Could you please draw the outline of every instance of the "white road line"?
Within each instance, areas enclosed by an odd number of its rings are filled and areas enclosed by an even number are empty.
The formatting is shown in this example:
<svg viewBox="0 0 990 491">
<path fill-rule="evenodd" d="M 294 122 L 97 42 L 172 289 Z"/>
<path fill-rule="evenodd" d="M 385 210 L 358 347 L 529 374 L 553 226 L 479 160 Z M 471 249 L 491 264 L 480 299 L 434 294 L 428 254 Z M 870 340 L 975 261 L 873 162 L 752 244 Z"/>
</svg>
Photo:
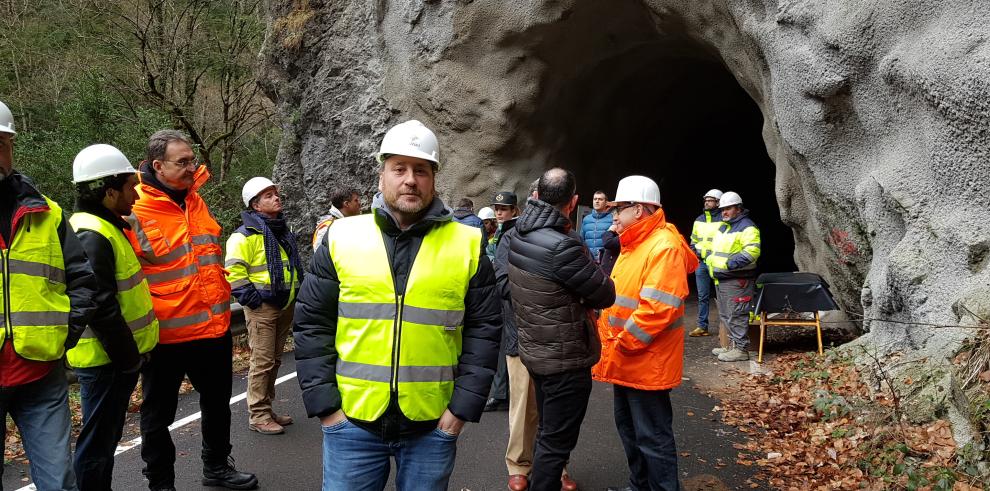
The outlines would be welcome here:
<svg viewBox="0 0 990 491">
<path fill-rule="evenodd" d="M 168 428 L 170 432 L 182 427 L 201 418 L 201 412 L 196 412 L 172 423 Z M 142 441 L 140 436 L 135 439 L 119 444 L 114 454 L 116 456 L 139 446 Z M 285 381 L 296 377 L 296 372 L 294 372 L 284 375 L 276 379 L 275 385 L 278 385 Z M 246 391 L 235 396 L 231 397 L 229 404 L 233 405 L 241 401 L 246 399 Z M 18 489 L 15 491 L 38 491 L 33 483 L 29 485 Z"/>
</svg>

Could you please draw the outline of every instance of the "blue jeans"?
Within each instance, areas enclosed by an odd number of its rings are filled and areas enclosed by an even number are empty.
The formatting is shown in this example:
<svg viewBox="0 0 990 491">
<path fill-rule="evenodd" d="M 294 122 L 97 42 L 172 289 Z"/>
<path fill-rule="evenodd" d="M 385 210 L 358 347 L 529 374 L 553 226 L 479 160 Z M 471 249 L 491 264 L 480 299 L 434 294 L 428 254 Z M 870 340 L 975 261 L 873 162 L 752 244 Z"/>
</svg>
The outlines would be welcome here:
<svg viewBox="0 0 990 491">
<path fill-rule="evenodd" d="M 20 432 L 26 455 L 30 461 L 30 474 L 38 491 L 62 490 L 77 491 L 70 453 L 70 413 L 68 403 L 68 387 L 64 371 L 59 363 L 55 363 L 47 375 L 37 381 L 18 386 L 0 388 L 0 420 L 5 420 L 9 413 Z M 0 425 L 0 438 L 5 439 L 7 425 Z"/>
<path fill-rule="evenodd" d="M 384 489 L 390 472 L 390 458 L 395 457 L 397 472 L 395 483 L 398 490 L 446 490 L 455 462 L 457 436 L 448 434 L 437 428 L 425 434 L 392 442 L 385 442 L 375 435 L 346 420 L 328 427 L 323 427 L 323 491 L 379 491 Z"/>
<path fill-rule="evenodd" d="M 130 398 L 138 379 L 138 372 L 126 374 L 114 369 L 111 364 L 97 367 L 75 369 L 80 385 L 83 420 L 83 426 L 77 439 L 74 466 L 80 491 L 111 491 L 115 451 L 122 434 Z"/>
<path fill-rule="evenodd" d="M 695 272 L 695 277 L 698 294 L 698 326 L 710 332 L 709 325 L 709 306 L 711 294 L 713 290 L 713 281 L 709 274 L 709 270 L 704 262 L 700 262 L 698 269 Z"/>
<path fill-rule="evenodd" d="M 630 471 L 630 487 L 637 491 L 679 491 L 676 445 L 672 429 L 672 411 L 670 399 L 670 390 L 647 391 L 618 385 L 614 385 L 614 412 L 616 425 L 627 459 Z"/>
</svg>

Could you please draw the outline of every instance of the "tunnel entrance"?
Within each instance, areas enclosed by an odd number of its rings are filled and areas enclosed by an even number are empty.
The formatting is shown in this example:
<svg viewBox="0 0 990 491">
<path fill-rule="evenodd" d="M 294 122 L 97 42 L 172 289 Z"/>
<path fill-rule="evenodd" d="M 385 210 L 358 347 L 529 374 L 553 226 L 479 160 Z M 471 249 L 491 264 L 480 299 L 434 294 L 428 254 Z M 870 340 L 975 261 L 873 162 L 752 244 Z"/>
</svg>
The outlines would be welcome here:
<svg viewBox="0 0 990 491">
<path fill-rule="evenodd" d="M 781 220 L 775 194 L 775 168 L 762 138 L 763 114 L 713 51 L 675 31 L 663 32 L 639 1 L 611 2 L 589 2 L 564 21 L 569 28 L 547 33 L 534 51 L 550 66 L 542 85 L 544 97 L 525 125 L 534 145 L 550 165 L 562 165 L 576 172 L 582 204 L 590 206 L 593 192 L 601 188 L 612 198 L 620 178 L 633 174 L 647 175 L 659 183 L 667 220 L 673 223 L 688 238 L 694 219 L 702 212 L 703 194 L 712 188 L 739 192 L 762 234 L 761 272 L 795 271 L 793 233 Z M 588 33 L 578 39 L 575 32 Z"/>
</svg>

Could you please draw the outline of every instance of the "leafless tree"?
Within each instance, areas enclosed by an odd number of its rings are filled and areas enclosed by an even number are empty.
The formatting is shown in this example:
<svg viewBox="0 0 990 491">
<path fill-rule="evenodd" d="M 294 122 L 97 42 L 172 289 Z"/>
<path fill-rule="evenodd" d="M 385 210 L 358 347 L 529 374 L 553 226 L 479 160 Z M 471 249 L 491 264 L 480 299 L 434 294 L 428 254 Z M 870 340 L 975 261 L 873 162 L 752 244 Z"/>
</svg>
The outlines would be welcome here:
<svg viewBox="0 0 990 491">
<path fill-rule="evenodd" d="M 230 172 L 235 151 L 240 141 L 271 117 L 270 107 L 260 91 L 254 75 L 255 53 L 264 33 L 259 10 L 263 5 L 262 0 L 236 0 L 220 2 L 213 0 L 93 0 L 92 8 L 109 19 L 112 28 L 106 38 L 106 44 L 131 67 L 122 74 L 111 74 L 115 88 L 127 100 L 135 96 L 160 108 L 172 117 L 177 126 L 189 134 L 204 162 L 211 163 L 214 157 L 219 156 L 219 179 L 223 181 Z"/>
</svg>

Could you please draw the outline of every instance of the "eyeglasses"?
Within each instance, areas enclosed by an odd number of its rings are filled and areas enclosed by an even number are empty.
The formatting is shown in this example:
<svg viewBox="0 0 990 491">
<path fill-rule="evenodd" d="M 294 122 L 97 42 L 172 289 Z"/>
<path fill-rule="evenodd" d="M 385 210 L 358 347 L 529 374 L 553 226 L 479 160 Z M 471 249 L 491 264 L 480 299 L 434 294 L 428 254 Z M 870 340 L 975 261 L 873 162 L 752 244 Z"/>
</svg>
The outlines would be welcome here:
<svg viewBox="0 0 990 491">
<path fill-rule="evenodd" d="M 621 205 L 617 205 L 613 208 L 613 212 L 616 213 L 620 213 L 624 210 L 626 209 L 637 205 L 637 203 L 626 203 L 628 204 Z"/>
<path fill-rule="evenodd" d="M 187 167 L 196 168 L 200 166 L 202 162 L 198 159 L 188 160 L 178 160 L 180 161 L 162 159 L 163 161 L 175 163 L 182 167 Z"/>
</svg>

